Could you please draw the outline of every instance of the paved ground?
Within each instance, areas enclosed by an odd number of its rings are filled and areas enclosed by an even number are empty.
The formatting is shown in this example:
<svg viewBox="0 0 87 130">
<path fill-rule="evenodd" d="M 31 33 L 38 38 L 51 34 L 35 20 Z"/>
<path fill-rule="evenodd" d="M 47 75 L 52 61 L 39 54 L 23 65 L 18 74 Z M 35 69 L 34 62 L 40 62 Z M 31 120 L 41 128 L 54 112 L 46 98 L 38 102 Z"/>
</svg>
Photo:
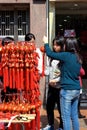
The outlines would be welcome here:
<svg viewBox="0 0 87 130">
<path fill-rule="evenodd" d="M 82 119 L 79 119 L 80 125 L 80 130 L 87 130 L 87 113 L 87 109 L 83 109 L 82 108 L 81 113 L 86 116 L 86 118 Z M 47 121 L 46 110 L 45 109 L 41 109 L 41 128 L 45 127 L 47 125 Z M 59 121 L 58 117 L 59 117 L 58 111 L 56 109 L 55 111 L 55 130 L 58 128 Z"/>
</svg>

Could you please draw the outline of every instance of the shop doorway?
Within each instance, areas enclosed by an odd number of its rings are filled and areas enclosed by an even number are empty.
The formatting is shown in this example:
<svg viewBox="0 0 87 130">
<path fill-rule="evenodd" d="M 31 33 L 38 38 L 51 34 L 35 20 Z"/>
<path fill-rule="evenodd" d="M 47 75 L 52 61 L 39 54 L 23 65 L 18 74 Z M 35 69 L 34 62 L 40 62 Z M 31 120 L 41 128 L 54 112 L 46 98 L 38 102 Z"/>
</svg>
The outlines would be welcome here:
<svg viewBox="0 0 87 130">
<path fill-rule="evenodd" d="M 83 78 L 83 79 L 87 79 L 87 2 L 80 2 L 82 3 L 78 2 L 79 3 L 73 2 L 57 2 L 56 5 L 55 10 L 56 8 L 56 29 L 55 27 L 56 32 L 55 32 L 56 34 L 54 35 L 58 35 L 58 31 L 59 33 L 60 31 L 62 36 L 64 34 L 64 30 L 69 29 L 75 29 L 76 35 L 76 37 L 79 41 L 80 46 L 81 50 L 81 54 L 83 58 L 83 68 L 84 68 L 86 73 L 84 77 Z M 87 89 L 87 85 L 83 85 L 86 87 Z"/>
<path fill-rule="evenodd" d="M 84 77 L 83 76 L 84 80 L 86 78 L 87 80 L 87 17 L 86 13 L 85 15 L 76 15 L 78 14 L 72 15 L 68 14 L 64 15 L 62 14 L 60 15 L 56 15 L 56 34 L 57 36 L 58 32 L 61 32 L 61 35 L 64 34 L 64 30 L 69 29 L 75 29 L 76 34 L 76 38 L 78 39 L 80 47 L 82 58 L 83 56 L 83 68 L 84 68 L 86 73 Z"/>
<path fill-rule="evenodd" d="M 83 96 L 84 100 L 82 101 L 84 102 L 86 101 L 87 103 L 87 2 L 80 2 L 82 3 L 78 2 L 79 3 L 73 2 L 57 2 L 55 6 L 56 12 L 55 10 L 56 14 L 56 26 L 55 30 L 56 30 L 55 34 L 57 37 L 59 31 L 62 36 L 64 34 L 64 30 L 69 29 L 75 29 L 76 34 L 76 38 L 77 38 L 79 42 L 81 52 L 80 50 L 80 52 L 83 58 L 83 67 L 85 71 L 86 74 L 85 75 L 82 79 L 83 81 L 83 89 L 85 90 Z"/>
</svg>

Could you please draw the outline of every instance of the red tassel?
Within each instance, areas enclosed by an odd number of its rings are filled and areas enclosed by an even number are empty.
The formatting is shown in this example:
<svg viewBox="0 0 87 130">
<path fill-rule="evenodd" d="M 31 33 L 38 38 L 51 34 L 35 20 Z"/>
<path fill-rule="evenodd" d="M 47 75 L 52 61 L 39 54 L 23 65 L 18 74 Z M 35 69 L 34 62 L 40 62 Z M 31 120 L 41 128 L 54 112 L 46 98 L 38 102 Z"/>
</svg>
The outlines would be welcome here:
<svg viewBox="0 0 87 130">
<path fill-rule="evenodd" d="M 20 79 L 19 68 L 17 68 L 16 73 L 16 88 L 19 90 L 21 90 L 20 85 Z"/>
<path fill-rule="evenodd" d="M 30 123 L 24 123 L 25 130 L 31 130 L 30 127 Z"/>
<path fill-rule="evenodd" d="M 13 88 L 15 88 L 15 80 L 16 82 L 15 77 L 15 68 L 12 68 L 12 74 L 13 80 L 12 78 L 13 84 Z"/>
<path fill-rule="evenodd" d="M 30 90 L 33 90 L 34 89 L 34 85 L 33 74 L 33 68 L 31 68 L 30 71 L 30 78 L 29 76 L 30 80 Z"/>
<path fill-rule="evenodd" d="M 26 89 L 28 92 L 29 88 L 29 68 L 26 68 Z"/>
<path fill-rule="evenodd" d="M 6 92 L 6 72 L 4 67 L 3 69 L 3 79 L 4 89 Z"/>
<path fill-rule="evenodd" d="M 24 75 L 23 68 L 20 68 L 20 85 L 22 90 L 24 90 Z"/>
<path fill-rule="evenodd" d="M 31 122 L 31 130 L 36 130 L 36 122 L 34 118 Z M 34 114 L 35 114 L 35 109 L 33 109 L 31 113 Z"/>
<path fill-rule="evenodd" d="M 12 90 L 12 68 L 10 68 L 9 71 L 9 81 L 10 87 Z"/>
<path fill-rule="evenodd" d="M 8 67 L 5 67 L 5 69 L 6 75 L 5 73 L 6 77 L 6 86 L 9 86 L 9 78 Z"/>
</svg>

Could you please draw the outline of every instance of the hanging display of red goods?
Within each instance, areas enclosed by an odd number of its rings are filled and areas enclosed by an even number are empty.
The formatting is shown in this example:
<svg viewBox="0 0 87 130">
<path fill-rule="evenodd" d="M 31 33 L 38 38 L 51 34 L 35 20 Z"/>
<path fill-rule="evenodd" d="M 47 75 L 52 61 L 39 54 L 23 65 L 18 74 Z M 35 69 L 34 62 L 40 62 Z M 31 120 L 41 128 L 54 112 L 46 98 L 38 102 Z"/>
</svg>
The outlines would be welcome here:
<svg viewBox="0 0 87 130">
<path fill-rule="evenodd" d="M 39 89 L 39 84 L 40 76 L 38 70 L 38 54 L 36 51 L 36 47 L 34 43 L 26 42 L 18 42 L 14 44 L 9 44 L 5 46 L 0 46 L 0 52 L 1 56 L 0 69 L 2 72 L 3 80 L 4 92 L 6 92 L 8 86 L 11 91 L 11 92 L 5 94 L 5 98 L 8 98 L 8 102 L 6 104 L 5 99 L 0 105 L 0 118 L 2 118 L 4 117 L 3 113 L 5 113 L 7 118 L 9 119 L 14 113 L 14 115 L 19 113 L 20 114 L 27 114 L 32 113 L 32 110 L 36 115 L 36 119 L 40 120 L 40 116 L 39 109 L 41 105 L 41 101 L 39 99 L 40 92 Z M 37 126 L 38 127 L 37 129 L 39 130 L 40 128 L 40 121 Z M 16 92 L 14 91 L 15 89 L 16 91 Z M 32 124 L 36 125 L 35 124 L 35 123 Z M 33 121 L 35 122 L 35 120 Z"/>
</svg>

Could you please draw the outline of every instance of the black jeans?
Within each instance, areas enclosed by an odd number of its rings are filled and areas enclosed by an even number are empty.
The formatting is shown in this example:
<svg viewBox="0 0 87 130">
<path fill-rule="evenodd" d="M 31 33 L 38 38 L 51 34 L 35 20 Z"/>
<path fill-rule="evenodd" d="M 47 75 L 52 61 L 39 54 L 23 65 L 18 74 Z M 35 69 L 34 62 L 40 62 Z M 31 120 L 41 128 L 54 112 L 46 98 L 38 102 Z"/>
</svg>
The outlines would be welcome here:
<svg viewBox="0 0 87 130">
<path fill-rule="evenodd" d="M 49 86 L 47 98 L 47 102 L 46 106 L 48 121 L 49 125 L 54 125 L 54 112 L 55 104 L 57 104 L 57 108 L 60 115 L 60 122 L 59 127 L 62 128 L 63 128 L 63 125 L 61 117 L 60 106 L 60 89 L 59 89 Z"/>
</svg>

